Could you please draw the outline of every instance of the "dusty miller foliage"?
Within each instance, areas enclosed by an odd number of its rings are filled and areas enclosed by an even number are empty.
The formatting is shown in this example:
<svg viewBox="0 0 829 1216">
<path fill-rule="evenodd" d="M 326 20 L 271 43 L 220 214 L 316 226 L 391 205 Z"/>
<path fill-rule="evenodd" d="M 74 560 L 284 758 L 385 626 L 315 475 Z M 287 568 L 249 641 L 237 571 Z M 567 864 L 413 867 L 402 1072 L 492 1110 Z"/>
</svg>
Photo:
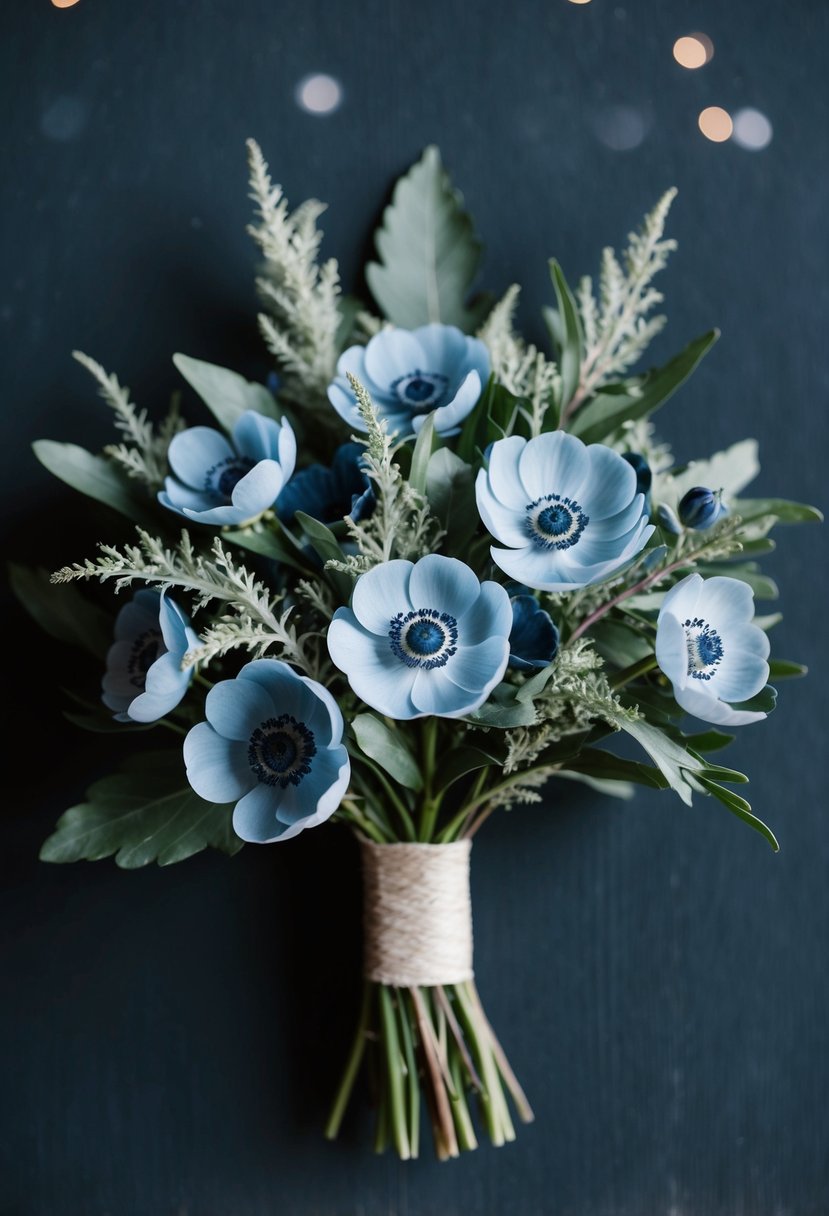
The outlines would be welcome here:
<svg viewBox="0 0 829 1216">
<path fill-rule="evenodd" d="M 256 141 L 248 140 L 250 196 L 256 205 L 257 221 L 247 229 L 263 253 L 263 264 L 256 283 L 264 308 L 258 319 L 263 338 L 278 362 L 282 381 L 279 392 L 287 400 L 307 408 L 319 405 L 319 420 L 329 423 L 333 412 L 327 404 L 326 391 L 335 373 L 338 351 L 338 335 L 341 323 L 340 304 L 341 294 L 337 261 L 331 257 L 320 266 L 317 261 L 322 235 L 316 224 L 326 205 L 314 199 L 308 200 L 291 212 L 280 186 L 272 183 L 268 166 Z"/>
<path fill-rule="evenodd" d="M 576 292 L 584 338 L 584 355 L 577 399 L 582 401 L 603 384 L 620 377 L 637 361 L 650 342 L 662 329 L 667 321 L 664 315 L 651 315 L 653 309 L 664 300 L 662 293 L 652 286 L 652 280 L 666 265 L 670 254 L 676 247 L 676 240 L 664 237 L 665 222 L 677 190 L 672 189 L 666 192 L 645 219 L 640 231 L 629 234 L 627 247 L 620 262 L 612 248 L 607 247 L 603 250 L 597 298 L 590 275 L 581 279 Z"/>
<path fill-rule="evenodd" d="M 359 552 L 340 561 L 329 561 L 325 567 L 356 576 L 395 557 L 414 561 L 437 548 L 444 533 L 432 515 L 427 499 L 409 484 L 394 460 L 395 447 L 388 433 L 386 421 L 379 418 L 376 408 L 364 386 L 349 373 L 349 381 L 356 396 L 359 410 L 367 429 L 367 437 L 355 436 L 356 440 L 364 445 L 363 469 L 374 485 L 377 501 L 374 511 L 368 519 L 356 522 L 349 518 L 346 522 L 350 538 Z"/>
<path fill-rule="evenodd" d="M 533 437 L 541 433 L 548 408 L 560 389 L 561 378 L 556 364 L 548 359 L 535 345 L 526 343 L 513 329 L 513 318 L 521 288 L 514 283 L 492 310 L 479 333 L 490 353 L 491 369 L 497 380 L 514 395 L 526 399 L 529 404 L 527 415 Z"/>
<path fill-rule="evenodd" d="M 505 775 L 533 766 L 548 746 L 570 735 L 581 733 L 599 718 L 614 723 L 620 714 L 636 718 L 636 712 L 622 708 L 605 675 L 603 661 L 588 640 L 581 638 L 564 647 L 557 657 L 552 676 L 542 692 L 534 701 L 537 719 L 535 724 L 506 731 L 508 752 L 504 765 Z M 555 770 L 552 766 L 544 770 L 549 775 Z"/>
<path fill-rule="evenodd" d="M 329 666 L 316 632 L 300 633 L 289 619 L 293 611 L 291 607 L 276 612 L 281 596 L 272 596 L 262 581 L 229 555 L 219 538 L 215 538 L 208 554 L 198 553 L 185 529 L 175 550 L 165 547 L 162 542 L 142 529 L 138 529 L 139 544 L 122 547 L 100 544 L 100 557 L 62 568 L 51 577 L 54 583 L 92 579 L 115 582 L 115 591 L 121 591 L 136 581 L 165 588 L 179 588 L 194 595 L 196 611 L 216 602 L 226 605 L 202 636 L 202 646 L 187 656 L 186 665 L 197 663 L 202 666 L 238 647 L 244 647 L 256 658 L 275 647 L 281 657 L 297 665 L 307 675 L 320 680 Z"/>
<path fill-rule="evenodd" d="M 140 481 L 152 491 L 158 490 L 163 483 L 167 472 L 167 453 L 172 437 L 185 427 L 178 411 L 178 400 L 174 397 L 167 416 L 157 428 L 150 422 L 146 410 L 140 409 L 131 402 L 129 388 L 120 384 L 116 375 L 107 373 L 101 365 L 84 353 L 76 350 L 72 355 L 98 382 L 100 395 L 113 411 L 115 428 L 124 436 L 122 442 L 107 446 L 104 453 L 125 471 L 130 478 Z"/>
</svg>

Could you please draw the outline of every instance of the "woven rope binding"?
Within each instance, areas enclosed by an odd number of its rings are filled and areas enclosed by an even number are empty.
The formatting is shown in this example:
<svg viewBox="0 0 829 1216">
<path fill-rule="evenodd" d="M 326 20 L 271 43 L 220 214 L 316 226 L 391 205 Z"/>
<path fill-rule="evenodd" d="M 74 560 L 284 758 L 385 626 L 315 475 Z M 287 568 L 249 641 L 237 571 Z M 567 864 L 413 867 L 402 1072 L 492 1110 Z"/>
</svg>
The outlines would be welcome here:
<svg viewBox="0 0 829 1216">
<path fill-rule="evenodd" d="M 404 843 L 379 845 L 361 840 L 364 896 L 364 974 L 368 979 L 397 987 L 431 986 L 461 982 L 472 978 L 472 924 L 469 885 L 470 840 L 441 845 Z"/>
</svg>

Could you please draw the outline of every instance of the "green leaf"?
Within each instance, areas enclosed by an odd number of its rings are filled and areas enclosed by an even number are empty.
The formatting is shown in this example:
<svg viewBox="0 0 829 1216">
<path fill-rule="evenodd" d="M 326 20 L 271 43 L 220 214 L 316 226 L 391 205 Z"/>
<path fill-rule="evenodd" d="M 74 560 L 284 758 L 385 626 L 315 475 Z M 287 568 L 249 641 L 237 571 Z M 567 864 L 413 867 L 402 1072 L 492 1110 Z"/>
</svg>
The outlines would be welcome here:
<svg viewBox="0 0 829 1216">
<path fill-rule="evenodd" d="M 465 720 L 481 726 L 494 727 L 500 729 L 511 729 L 515 727 L 533 725 L 537 719 L 533 705 L 521 703 L 513 698 L 500 701 L 491 699 L 471 714 L 467 715 Z M 506 685 L 510 692 L 514 691 L 511 686 Z"/>
<path fill-rule="evenodd" d="M 735 736 L 714 729 L 693 735 L 683 736 L 684 744 L 699 753 L 705 753 L 722 749 L 734 741 Z"/>
<path fill-rule="evenodd" d="M 478 519 L 475 498 L 474 469 L 447 448 L 441 448 L 431 456 L 426 473 L 426 496 L 435 515 L 447 533 L 441 547 L 450 554 L 467 552 Z"/>
<path fill-rule="evenodd" d="M 624 781 L 662 789 L 667 788 L 668 782 L 659 769 L 636 761 L 624 759 L 602 749 L 586 748 L 565 764 L 566 770 L 584 774 L 610 781 Z"/>
<path fill-rule="evenodd" d="M 742 499 L 734 502 L 732 510 L 746 521 L 769 515 L 774 516 L 780 524 L 794 524 L 814 522 L 822 522 L 824 517 L 821 511 L 815 507 L 806 504 L 780 499 Z"/>
<path fill-rule="evenodd" d="M 515 697 L 516 703 L 529 704 L 542 692 L 555 672 L 557 661 L 556 659 L 525 680 L 516 691 Z"/>
<path fill-rule="evenodd" d="M 230 431 L 245 411 L 252 410 L 271 418 L 279 419 L 279 414 L 273 396 L 265 386 L 249 382 L 233 371 L 178 353 L 173 356 L 174 365 L 198 395 L 224 429 Z"/>
<path fill-rule="evenodd" d="M 767 685 L 753 697 L 746 701 L 738 703 L 733 703 L 733 708 L 755 712 L 772 713 L 776 706 L 777 696 L 777 690 L 772 685 Z"/>
<path fill-rule="evenodd" d="M 49 572 L 42 570 L 9 563 L 9 574 L 12 590 L 25 609 L 43 630 L 57 640 L 81 647 L 102 661 L 114 639 L 114 622 L 112 617 L 84 596 L 71 584 L 56 586 L 51 584 Z"/>
<path fill-rule="evenodd" d="M 755 439 L 747 439 L 738 442 L 706 459 L 695 460 L 682 470 L 673 474 L 673 488 L 677 503 L 687 491 L 696 486 L 707 486 L 717 490 L 723 490 L 726 500 L 730 501 L 746 487 L 759 473 L 758 444 Z"/>
<path fill-rule="evenodd" d="M 635 796 L 634 786 L 628 782 L 609 778 L 596 777 L 590 774 L 578 771 L 566 770 L 561 770 L 551 775 L 555 778 L 574 781 L 587 786 L 596 792 L 606 796 L 614 797 L 629 801 Z"/>
<path fill-rule="evenodd" d="M 487 767 L 501 767 L 505 758 L 503 750 L 498 751 L 494 743 L 486 739 L 485 747 L 463 745 L 452 749 L 441 763 L 436 774 L 437 788 L 443 790 L 447 789 L 458 780 L 472 772 Z"/>
<path fill-rule="evenodd" d="M 335 536 L 325 524 L 301 511 L 296 511 L 295 518 L 302 528 L 312 547 L 324 565 L 329 561 L 343 562 L 344 558 L 343 552 Z M 326 576 L 344 603 L 348 603 L 353 587 L 353 581 L 344 571 L 326 570 Z"/>
<path fill-rule="evenodd" d="M 395 186 L 392 202 L 384 211 L 383 224 L 375 236 L 380 261 L 369 263 L 365 271 L 369 288 L 387 319 L 409 330 L 434 321 L 454 325 L 469 333 L 476 331 L 491 306 L 489 298 L 465 303 L 479 266 L 481 246 L 460 195 L 452 186 L 442 165 L 437 147 L 429 146 L 421 158 Z"/>
<path fill-rule="evenodd" d="M 426 473 L 432 452 L 435 430 L 435 416 L 434 412 L 428 415 L 417 437 L 413 451 L 410 471 L 408 480 L 413 489 L 422 494 L 426 492 Z"/>
<path fill-rule="evenodd" d="M 773 680 L 805 676 L 809 672 L 806 666 L 796 662 L 779 659 L 772 659 L 769 661 L 770 677 Z"/>
<path fill-rule="evenodd" d="M 555 289 L 558 305 L 558 319 L 555 329 L 560 335 L 558 342 L 558 359 L 562 382 L 561 387 L 561 399 L 563 406 L 569 403 L 578 388 L 583 354 L 583 336 L 578 312 L 572 294 L 557 260 L 551 259 L 549 265 L 552 281 Z"/>
<path fill-rule="evenodd" d="M 604 618 L 591 627 L 590 636 L 602 658 L 621 669 L 629 667 L 653 653 L 653 643 L 638 630 L 621 621 Z"/>
<path fill-rule="evenodd" d="M 737 816 L 761 834 L 771 846 L 774 852 L 779 852 L 779 843 L 770 828 L 751 812 L 751 808 L 748 802 L 731 791 L 726 789 L 705 776 L 701 776 L 699 780 L 705 789 Z"/>
<path fill-rule="evenodd" d="M 303 562 L 299 553 L 285 544 L 279 535 L 269 528 L 257 529 L 250 528 L 238 530 L 222 531 L 222 539 L 264 557 L 287 565 L 305 574 L 309 572 L 308 562 Z"/>
<path fill-rule="evenodd" d="M 116 863 L 123 868 L 137 868 L 155 861 L 162 866 L 182 860 L 210 846 L 231 854 L 242 848 L 242 841 L 232 832 L 232 806 L 208 803 L 198 797 L 187 783 L 181 752 L 164 752 L 134 754 L 124 764 L 120 772 L 96 782 L 87 792 L 85 802 L 68 810 L 59 820 L 55 831 L 42 845 L 40 856 L 43 861 L 68 862 L 82 859 L 97 860 L 115 854 Z"/>
<path fill-rule="evenodd" d="M 633 721 L 621 714 L 614 721 L 621 729 L 633 737 L 648 754 L 667 781 L 687 806 L 692 805 L 692 794 L 697 785 L 690 778 L 706 770 L 706 765 L 680 745 L 669 738 L 658 728 L 640 719 Z"/>
<path fill-rule="evenodd" d="M 623 423 L 646 417 L 667 400 L 688 378 L 719 336 L 719 331 L 713 330 L 698 338 L 664 366 L 620 385 L 607 385 L 575 415 L 568 429 L 588 444 L 603 440 L 616 431 Z"/>
<path fill-rule="evenodd" d="M 351 725 L 359 747 L 364 754 L 374 761 L 397 782 L 406 788 L 417 791 L 422 788 L 423 780 L 419 767 L 401 733 L 388 727 L 383 721 L 371 714 L 359 714 L 353 720 Z"/>
<path fill-rule="evenodd" d="M 33 445 L 35 456 L 46 469 L 65 483 L 89 497 L 110 507 L 131 519 L 134 523 L 155 529 L 158 522 L 148 508 L 146 499 L 142 499 L 133 489 L 134 484 L 103 456 L 95 455 L 76 445 L 48 440 L 38 440 Z"/>
</svg>

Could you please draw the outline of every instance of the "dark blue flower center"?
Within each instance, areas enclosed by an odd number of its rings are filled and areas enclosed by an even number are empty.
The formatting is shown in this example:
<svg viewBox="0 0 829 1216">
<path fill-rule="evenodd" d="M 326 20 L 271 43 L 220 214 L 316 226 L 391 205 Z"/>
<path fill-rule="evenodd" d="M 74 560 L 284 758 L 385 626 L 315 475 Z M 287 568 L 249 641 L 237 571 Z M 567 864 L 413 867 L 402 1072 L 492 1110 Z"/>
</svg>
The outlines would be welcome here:
<svg viewBox="0 0 829 1216">
<path fill-rule="evenodd" d="M 212 466 L 206 473 L 204 487 L 205 491 L 230 502 L 233 491 L 238 483 L 254 466 L 255 462 L 245 457 L 237 456 L 230 456 Z"/>
<path fill-rule="evenodd" d="M 578 502 L 571 498 L 552 493 L 543 496 L 526 506 L 526 526 L 530 537 L 534 544 L 543 549 L 565 550 L 576 544 L 589 521 L 589 517 L 585 514 Z"/>
<path fill-rule="evenodd" d="M 400 377 L 393 381 L 391 386 L 403 404 L 416 413 L 424 412 L 436 408 L 445 394 L 449 378 L 439 373 L 425 372 L 417 369 L 412 372 Z"/>
<path fill-rule="evenodd" d="M 311 760 L 316 751 L 313 732 L 304 724 L 288 714 L 283 714 L 278 717 L 266 720 L 254 730 L 249 740 L 248 759 L 251 768 L 260 782 L 272 786 L 279 786 L 284 790 L 291 784 L 296 786 L 311 770 Z"/>
<path fill-rule="evenodd" d="M 707 681 L 711 679 L 725 654 L 721 636 L 702 618 L 690 618 L 682 623 L 685 629 L 688 657 L 687 674 L 693 678 Z"/>
<path fill-rule="evenodd" d="M 389 638 L 392 651 L 406 666 L 431 669 L 443 666 L 455 652 L 458 635 L 456 619 L 447 613 L 442 613 L 435 609 L 418 609 L 405 614 L 399 613 L 390 622 Z"/>
<path fill-rule="evenodd" d="M 127 664 L 128 675 L 130 683 L 135 687 L 142 690 L 145 688 L 147 672 L 152 665 L 166 650 L 160 629 L 153 627 L 142 632 L 134 639 Z"/>
</svg>

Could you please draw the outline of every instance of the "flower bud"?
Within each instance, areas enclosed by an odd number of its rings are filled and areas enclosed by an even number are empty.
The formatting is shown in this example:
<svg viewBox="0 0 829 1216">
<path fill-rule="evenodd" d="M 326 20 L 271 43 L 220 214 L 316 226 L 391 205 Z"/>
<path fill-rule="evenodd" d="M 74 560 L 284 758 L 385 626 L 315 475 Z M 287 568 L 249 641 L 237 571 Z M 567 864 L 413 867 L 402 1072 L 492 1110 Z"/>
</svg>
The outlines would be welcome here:
<svg viewBox="0 0 829 1216">
<path fill-rule="evenodd" d="M 656 514 L 656 519 L 660 528 L 673 535 L 680 535 L 682 531 L 682 527 L 673 510 L 665 504 L 660 504 L 657 509 Z"/>
<path fill-rule="evenodd" d="M 639 453 L 630 451 L 622 454 L 622 458 L 631 465 L 636 474 L 636 484 L 637 492 L 647 496 L 652 484 L 652 473 L 646 458 Z"/>
<path fill-rule="evenodd" d="M 682 498 L 679 505 L 679 519 L 685 527 L 697 530 L 707 530 L 719 519 L 726 509 L 722 503 L 722 490 L 714 491 L 705 487 L 693 487 Z"/>
</svg>

